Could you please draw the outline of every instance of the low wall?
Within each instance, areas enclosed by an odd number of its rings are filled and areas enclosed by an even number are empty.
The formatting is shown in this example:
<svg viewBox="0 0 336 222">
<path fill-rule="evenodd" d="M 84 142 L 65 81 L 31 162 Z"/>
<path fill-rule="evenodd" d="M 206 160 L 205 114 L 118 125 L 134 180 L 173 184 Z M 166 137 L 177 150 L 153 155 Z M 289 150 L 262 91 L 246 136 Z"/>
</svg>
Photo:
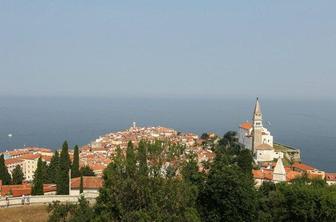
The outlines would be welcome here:
<svg viewBox="0 0 336 222">
<path fill-rule="evenodd" d="M 67 203 L 65 202 L 72 203 L 77 203 L 81 195 L 40 195 L 36 196 L 31 196 L 29 197 L 30 201 L 30 204 L 40 204 L 38 205 L 51 203 L 54 201 L 59 201 L 62 203 Z M 21 206 L 22 204 L 22 198 L 20 197 L 12 197 L 14 198 L 9 198 L 9 206 L 12 207 L 17 206 Z M 86 198 L 84 199 L 88 200 L 91 203 L 95 203 L 97 196 L 98 198 L 99 193 L 86 193 L 82 195 Z M 0 207 L 6 207 L 7 205 L 7 201 L 6 203 L 5 197 L 1 197 L 0 202 Z"/>
</svg>

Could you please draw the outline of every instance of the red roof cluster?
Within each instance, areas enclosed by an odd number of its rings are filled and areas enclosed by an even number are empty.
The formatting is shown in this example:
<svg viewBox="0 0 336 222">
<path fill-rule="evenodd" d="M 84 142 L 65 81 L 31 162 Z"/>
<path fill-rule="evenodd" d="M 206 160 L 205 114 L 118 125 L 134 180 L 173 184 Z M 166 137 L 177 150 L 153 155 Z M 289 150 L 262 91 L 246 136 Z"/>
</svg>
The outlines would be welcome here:
<svg viewBox="0 0 336 222">
<path fill-rule="evenodd" d="M 292 166 L 292 168 L 296 168 L 298 169 L 306 172 L 307 171 L 317 169 L 313 167 L 306 164 L 300 163 L 296 162 L 298 163 L 294 163 Z"/>
<path fill-rule="evenodd" d="M 89 176 L 83 176 L 83 189 L 100 189 L 103 185 L 103 180 L 101 177 Z M 71 189 L 79 189 L 80 187 L 80 177 L 75 178 L 71 179 Z"/>
<path fill-rule="evenodd" d="M 32 188 L 31 184 L 25 183 L 24 184 L 18 185 L 0 185 L 1 195 L 1 196 L 5 196 L 10 194 L 14 197 L 19 197 L 23 195 L 31 195 L 31 192 Z M 43 184 L 43 189 L 44 193 L 52 192 L 56 191 L 56 184 Z"/>
</svg>

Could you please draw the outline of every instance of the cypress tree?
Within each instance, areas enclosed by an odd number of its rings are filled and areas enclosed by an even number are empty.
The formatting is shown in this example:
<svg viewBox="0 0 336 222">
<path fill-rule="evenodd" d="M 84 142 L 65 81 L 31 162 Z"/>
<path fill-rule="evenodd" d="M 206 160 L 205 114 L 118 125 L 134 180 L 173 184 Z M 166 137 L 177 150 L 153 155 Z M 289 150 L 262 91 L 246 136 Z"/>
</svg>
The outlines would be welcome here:
<svg viewBox="0 0 336 222">
<path fill-rule="evenodd" d="M 24 179 L 24 174 L 20 165 L 17 165 L 13 171 L 12 174 L 12 178 L 13 184 L 17 185 L 18 184 L 22 184 L 22 182 Z"/>
<path fill-rule="evenodd" d="M 2 180 L 2 184 L 5 185 L 9 185 L 11 181 L 11 177 L 5 164 L 4 156 L 3 153 L 0 157 L 0 180 Z"/>
<path fill-rule="evenodd" d="M 57 183 L 57 179 L 58 175 L 57 176 L 59 169 L 59 154 L 56 150 L 53 156 L 47 169 L 47 178 L 46 183 Z"/>
<path fill-rule="evenodd" d="M 131 141 L 130 140 L 127 147 L 126 156 L 126 172 L 127 176 L 132 177 L 135 175 L 136 167 L 136 160 L 135 156 L 134 149 L 133 145 Z"/>
<path fill-rule="evenodd" d="M 83 177 L 81 174 L 80 179 L 80 193 L 83 193 Z"/>
<path fill-rule="evenodd" d="M 139 174 L 143 176 L 147 176 L 148 174 L 147 156 L 147 148 L 145 142 L 141 140 L 139 144 L 138 152 L 139 170 Z"/>
<path fill-rule="evenodd" d="M 41 157 L 38 160 L 37 169 L 35 171 L 34 175 L 32 191 L 32 195 L 43 195 L 43 163 Z"/>
<path fill-rule="evenodd" d="M 79 149 L 77 145 L 74 148 L 74 157 L 71 169 L 71 177 L 73 178 L 78 177 L 80 176 L 79 165 Z"/>
<path fill-rule="evenodd" d="M 57 179 L 57 194 L 60 195 L 65 195 L 69 194 L 69 178 L 70 160 L 68 150 L 68 144 L 66 140 L 63 144 L 62 149 L 59 160 L 59 167 Z"/>
</svg>

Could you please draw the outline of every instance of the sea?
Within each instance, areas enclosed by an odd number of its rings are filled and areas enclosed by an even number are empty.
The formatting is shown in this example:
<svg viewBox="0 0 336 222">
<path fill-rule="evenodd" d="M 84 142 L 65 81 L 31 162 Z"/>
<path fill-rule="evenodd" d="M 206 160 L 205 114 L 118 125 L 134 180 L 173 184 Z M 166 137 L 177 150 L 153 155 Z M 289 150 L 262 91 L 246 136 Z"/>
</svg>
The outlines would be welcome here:
<svg viewBox="0 0 336 222">
<path fill-rule="evenodd" d="M 193 132 L 200 135 L 204 132 L 214 132 L 221 135 L 230 130 L 237 130 L 241 122 L 252 119 L 252 114 L 255 102 L 255 98 L 176 98 L 102 97 L 32 97 L 2 96 L 0 100 L 0 150 L 4 151 L 27 146 L 37 146 L 58 149 L 66 139 L 72 147 L 74 144 L 84 145 L 107 133 L 127 129 L 135 122 L 140 126 L 164 126 L 183 132 Z M 302 161 L 315 167 L 330 172 L 336 172 L 336 101 L 285 99 L 261 99 L 261 103 L 264 120 L 264 126 L 269 129 L 274 137 L 275 142 L 299 148 L 301 152 Z"/>
</svg>

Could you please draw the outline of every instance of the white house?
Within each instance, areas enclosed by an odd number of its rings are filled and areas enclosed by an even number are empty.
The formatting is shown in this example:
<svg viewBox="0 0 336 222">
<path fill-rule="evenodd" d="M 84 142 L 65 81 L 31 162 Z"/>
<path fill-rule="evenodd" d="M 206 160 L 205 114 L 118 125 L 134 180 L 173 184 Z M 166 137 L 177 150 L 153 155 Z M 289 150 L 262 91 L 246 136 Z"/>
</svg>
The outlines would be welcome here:
<svg viewBox="0 0 336 222">
<path fill-rule="evenodd" d="M 274 148 L 268 144 L 261 144 L 256 147 L 255 156 L 256 161 L 259 162 L 273 161 L 274 159 L 283 158 L 284 156 L 285 155 L 281 152 L 275 152 Z"/>
</svg>

